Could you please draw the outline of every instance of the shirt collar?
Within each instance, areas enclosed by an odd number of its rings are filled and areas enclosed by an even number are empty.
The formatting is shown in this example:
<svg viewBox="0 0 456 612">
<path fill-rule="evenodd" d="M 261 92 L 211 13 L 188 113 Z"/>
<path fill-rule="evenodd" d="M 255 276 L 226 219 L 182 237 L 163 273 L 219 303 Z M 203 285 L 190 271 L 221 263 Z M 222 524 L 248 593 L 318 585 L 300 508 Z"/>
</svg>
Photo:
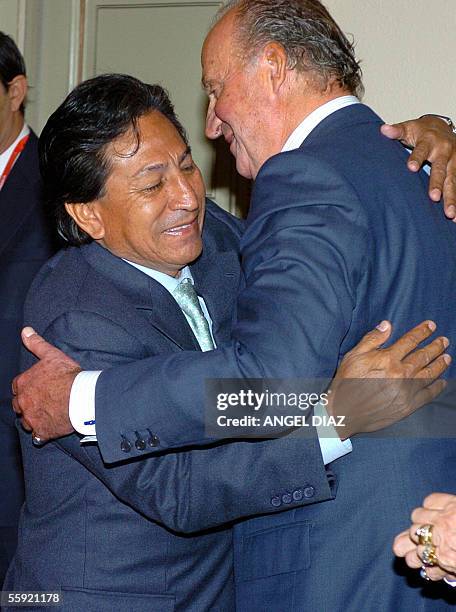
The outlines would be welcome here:
<svg viewBox="0 0 456 612">
<path fill-rule="evenodd" d="M 359 99 L 351 94 L 333 99 L 317 108 L 304 119 L 291 134 L 288 138 L 281 152 L 290 151 L 299 148 L 315 127 L 327 117 L 336 111 L 347 106 L 360 103 Z"/>
<path fill-rule="evenodd" d="M 0 156 L 0 175 L 2 174 L 8 162 L 10 157 L 19 141 L 25 136 L 30 133 L 30 129 L 25 122 L 21 131 L 15 140 L 10 146 L 10 147 L 3 152 Z"/>
<path fill-rule="evenodd" d="M 164 273 L 158 271 L 124 259 L 125 262 L 133 266 L 155 280 L 159 283 L 172 294 L 184 278 L 189 278 L 193 285 L 194 281 L 189 266 L 187 266 L 182 269 L 177 277 L 173 277 Z"/>
</svg>

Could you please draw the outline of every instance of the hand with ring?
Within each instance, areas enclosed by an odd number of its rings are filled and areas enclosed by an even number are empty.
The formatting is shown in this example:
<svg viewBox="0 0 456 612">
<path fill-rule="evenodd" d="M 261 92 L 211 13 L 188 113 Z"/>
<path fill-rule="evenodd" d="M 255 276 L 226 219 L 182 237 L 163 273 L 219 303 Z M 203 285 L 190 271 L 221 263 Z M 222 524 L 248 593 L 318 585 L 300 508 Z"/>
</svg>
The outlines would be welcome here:
<svg viewBox="0 0 456 612">
<path fill-rule="evenodd" d="M 445 579 L 449 581 L 456 581 L 456 495 L 439 493 L 428 496 L 423 502 L 423 506 L 414 510 L 412 514 L 412 524 L 409 530 L 403 532 L 395 538 L 393 549 L 397 556 L 404 557 L 408 567 L 421 568 L 421 574 L 424 579 L 437 580 Z"/>
</svg>

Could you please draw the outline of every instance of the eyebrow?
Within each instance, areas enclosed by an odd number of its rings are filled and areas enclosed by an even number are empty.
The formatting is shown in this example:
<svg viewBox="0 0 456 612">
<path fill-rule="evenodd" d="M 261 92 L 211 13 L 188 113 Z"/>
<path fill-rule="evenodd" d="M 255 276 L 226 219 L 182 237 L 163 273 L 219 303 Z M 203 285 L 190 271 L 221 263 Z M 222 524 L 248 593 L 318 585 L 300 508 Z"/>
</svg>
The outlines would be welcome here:
<svg viewBox="0 0 456 612">
<path fill-rule="evenodd" d="M 162 163 L 150 164 L 140 169 L 132 178 L 137 178 L 142 176 L 147 173 L 163 169 L 167 167 L 167 164 Z M 178 160 L 179 164 L 183 162 L 185 158 L 191 155 L 191 147 L 187 146 L 183 153 L 179 156 Z"/>
</svg>

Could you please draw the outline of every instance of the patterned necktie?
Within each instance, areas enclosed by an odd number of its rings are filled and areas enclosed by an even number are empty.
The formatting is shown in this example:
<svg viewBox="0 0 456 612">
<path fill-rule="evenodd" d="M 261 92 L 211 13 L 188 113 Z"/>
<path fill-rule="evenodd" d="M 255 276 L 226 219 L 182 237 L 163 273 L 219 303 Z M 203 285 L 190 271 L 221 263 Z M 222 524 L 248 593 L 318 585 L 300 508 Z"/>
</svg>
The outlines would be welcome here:
<svg viewBox="0 0 456 612">
<path fill-rule="evenodd" d="M 193 332 L 197 339 L 202 351 L 207 351 L 215 348 L 210 331 L 208 322 L 204 315 L 196 292 L 190 279 L 185 277 L 173 292 L 173 296 L 188 319 Z"/>
</svg>

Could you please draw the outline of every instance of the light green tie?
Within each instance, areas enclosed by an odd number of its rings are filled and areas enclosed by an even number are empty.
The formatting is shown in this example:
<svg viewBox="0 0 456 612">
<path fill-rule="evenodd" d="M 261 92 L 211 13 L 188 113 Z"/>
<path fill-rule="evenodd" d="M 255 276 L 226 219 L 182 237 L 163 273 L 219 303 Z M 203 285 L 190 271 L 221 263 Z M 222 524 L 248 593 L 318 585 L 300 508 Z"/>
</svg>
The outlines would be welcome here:
<svg viewBox="0 0 456 612">
<path fill-rule="evenodd" d="M 204 315 L 196 292 L 190 279 L 185 277 L 173 292 L 173 296 L 180 307 L 187 317 L 193 332 L 197 339 L 202 351 L 207 351 L 215 348 L 210 331 L 208 322 Z"/>
</svg>

